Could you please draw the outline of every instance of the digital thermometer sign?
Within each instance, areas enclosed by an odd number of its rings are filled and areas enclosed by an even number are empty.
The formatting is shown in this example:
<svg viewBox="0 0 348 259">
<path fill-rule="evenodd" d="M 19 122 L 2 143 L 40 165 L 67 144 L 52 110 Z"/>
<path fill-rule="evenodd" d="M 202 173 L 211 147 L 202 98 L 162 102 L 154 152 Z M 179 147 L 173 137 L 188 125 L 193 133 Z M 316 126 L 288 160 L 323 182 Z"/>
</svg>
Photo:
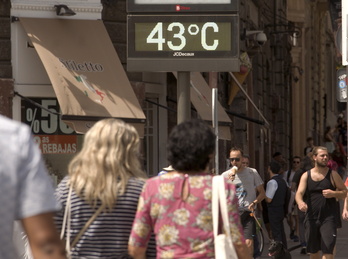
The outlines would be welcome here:
<svg viewBox="0 0 348 259">
<path fill-rule="evenodd" d="M 152 12 L 179 12 L 183 13 L 188 12 L 188 13 L 193 12 L 237 12 L 239 5 L 239 0 L 127 0 L 127 10 L 129 13 L 136 12 Z"/>
<path fill-rule="evenodd" d="M 182 71 L 183 67 L 187 71 L 234 71 L 234 67 L 239 65 L 238 61 L 239 51 L 239 28 L 237 15 L 218 15 L 214 16 L 210 15 L 176 16 L 168 15 L 164 16 L 150 15 L 146 16 L 140 15 L 128 15 L 128 56 L 127 65 L 129 71 Z"/>
<path fill-rule="evenodd" d="M 199 22 L 201 23 L 173 22 L 168 23 L 162 22 L 154 22 L 152 23 L 135 23 L 135 43 L 136 41 L 135 51 L 191 51 L 195 52 L 200 51 L 230 51 L 232 47 L 231 42 L 231 22 Z"/>
</svg>

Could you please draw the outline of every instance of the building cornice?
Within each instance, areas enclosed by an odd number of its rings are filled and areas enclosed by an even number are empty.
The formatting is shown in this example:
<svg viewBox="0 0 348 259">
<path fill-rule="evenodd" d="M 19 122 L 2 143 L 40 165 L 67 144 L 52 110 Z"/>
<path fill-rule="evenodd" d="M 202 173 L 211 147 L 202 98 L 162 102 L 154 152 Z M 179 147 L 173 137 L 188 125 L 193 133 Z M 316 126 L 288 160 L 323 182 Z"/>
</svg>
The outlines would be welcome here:
<svg viewBox="0 0 348 259">
<path fill-rule="evenodd" d="M 22 3 L 20 4 L 13 4 L 12 6 L 12 10 L 29 11 L 55 11 L 54 5 L 47 6 L 49 5 L 43 5 L 23 4 Z M 69 9 L 70 7 L 74 12 L 79 13 L 100 13 L 102 10 L 102 6 L 90 7 L 80 7 L 72 5 L 69 5 Z"/>
</svg>

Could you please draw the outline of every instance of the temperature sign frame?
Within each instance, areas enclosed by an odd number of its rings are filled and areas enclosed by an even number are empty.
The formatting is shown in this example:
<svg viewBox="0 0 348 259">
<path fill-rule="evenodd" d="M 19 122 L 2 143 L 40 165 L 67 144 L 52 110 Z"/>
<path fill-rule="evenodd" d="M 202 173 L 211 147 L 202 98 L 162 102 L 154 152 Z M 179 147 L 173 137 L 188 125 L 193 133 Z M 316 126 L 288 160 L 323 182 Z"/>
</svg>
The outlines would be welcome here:
<svg viewBox="0 0 348 259">
<path fill-rule="evenodd" d="M 220 12 L 238 12 L 239 8 L 239 0 L 127 0 L 127 12 L 135 12 L 140 13 L 149 12 L 153 13 L 158 12 L 183 13 L 187 13 Z"/>
<path fill-rule="evenodd" d="M 128 15 L 128 32 L 127 67 L 128 71 L 195 71 L 199 72 L 218 71 L 239 71 L 239 17 L 236 15 L 195 15 L 191 16 L 183 15 Z"/>
</svg>

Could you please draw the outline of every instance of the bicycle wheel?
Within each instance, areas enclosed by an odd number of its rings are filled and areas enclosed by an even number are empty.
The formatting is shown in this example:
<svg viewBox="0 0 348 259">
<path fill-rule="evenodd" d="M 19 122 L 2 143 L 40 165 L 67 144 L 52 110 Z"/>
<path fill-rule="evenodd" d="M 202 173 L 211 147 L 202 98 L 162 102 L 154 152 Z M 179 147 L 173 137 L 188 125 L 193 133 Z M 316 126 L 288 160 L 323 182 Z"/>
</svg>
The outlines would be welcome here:
<svg viewBox="0 0 348 259">
<path fill-rule="evenodd" d="M 256 234 L 257 240 L 258 241 L 256 245 L 255 243 L 257 250 L 255 250 L 259 252 L 259 256 L 261 256 L 264 248 L 264 237 L 263 233 L 262 228 L 257 228 Z"/>
</svg>

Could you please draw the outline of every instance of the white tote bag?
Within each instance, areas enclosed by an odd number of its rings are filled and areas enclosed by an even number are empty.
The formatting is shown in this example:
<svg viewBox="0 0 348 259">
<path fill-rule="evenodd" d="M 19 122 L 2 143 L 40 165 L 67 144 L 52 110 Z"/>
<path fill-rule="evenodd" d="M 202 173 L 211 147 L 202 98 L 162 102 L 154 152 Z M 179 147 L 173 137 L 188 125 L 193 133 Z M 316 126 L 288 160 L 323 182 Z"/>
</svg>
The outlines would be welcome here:
<svg viewBox="0 0 348 259">
<path fill-rule="evenodd" d="M 225 188 L 225 183 L 222 175 L 213 177 L 212 192 L 212 206 L 213 228 L 214 235 L 215 257 L 217 259 L 238 259 L 232 240 L 230 227 L 228 215 L 227 202 Z M 224 233 L 218 235 L 219 223 L 219 209 L 222 218 L 223 224 Z M 218 208 L 220 204 L 220 209 Z"/>
</svg>

